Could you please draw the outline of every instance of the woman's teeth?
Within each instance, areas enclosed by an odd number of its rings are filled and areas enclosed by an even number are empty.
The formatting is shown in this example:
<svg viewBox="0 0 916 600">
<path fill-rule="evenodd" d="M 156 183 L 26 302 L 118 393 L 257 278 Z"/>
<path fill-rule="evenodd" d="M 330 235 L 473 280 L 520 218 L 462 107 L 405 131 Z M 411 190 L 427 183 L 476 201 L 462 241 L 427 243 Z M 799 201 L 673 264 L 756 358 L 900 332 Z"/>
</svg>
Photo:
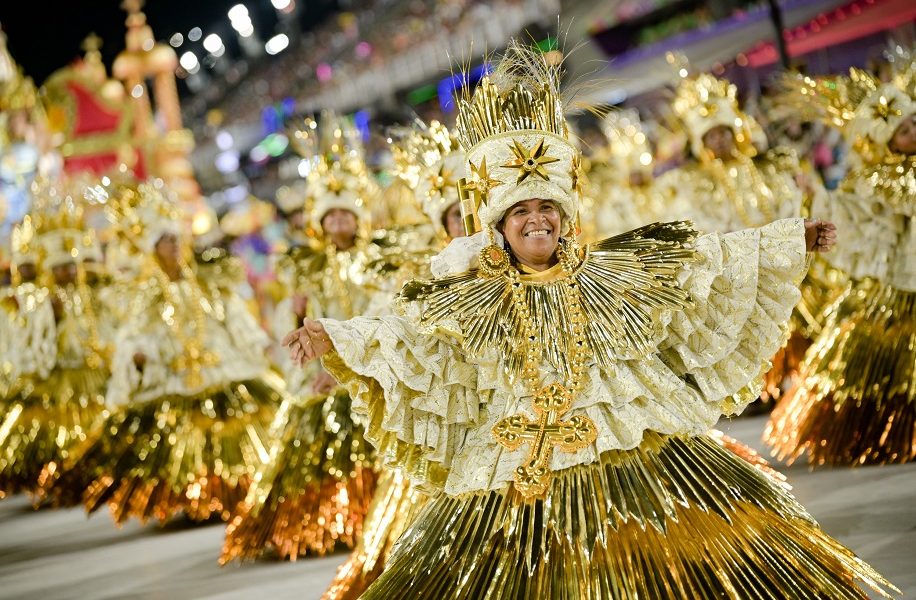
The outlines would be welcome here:
<svg viewBox="0 0 916 600">
<path fill-rule="evenodd" d="M 524 234 L 524 237 L 532 237 L 537 236 L 537 237 L 549 235 L 550 231 L 543 229 L 538 230 L 534 230 Z"/>
</svg>

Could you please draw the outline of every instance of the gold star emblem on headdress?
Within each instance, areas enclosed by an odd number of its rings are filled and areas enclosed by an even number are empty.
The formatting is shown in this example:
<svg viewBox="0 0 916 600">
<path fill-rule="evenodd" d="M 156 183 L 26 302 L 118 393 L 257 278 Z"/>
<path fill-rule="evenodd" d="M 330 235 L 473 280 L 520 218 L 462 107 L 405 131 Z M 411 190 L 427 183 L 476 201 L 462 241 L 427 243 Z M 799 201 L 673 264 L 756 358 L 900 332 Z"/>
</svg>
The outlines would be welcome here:
<svg viewBox="0 0 916 600">
<path fill-rule="evenodd" d="M 585 186 L 587 180 L 583 166 L 582 167 L 580 156 L 576 155 L 573 159 L 570 173 L 572 180 L 572 189 L 578 193 L 580 197 L 583 195 Z"/>
<path fill-rule="evenodd" d="M 544 166 L 558 161 L 561 159 L 547 155 L 549 148 L 545 143 L 543 138 L 532 148 L 528 149 L 524 148 L 517 140 L 513 140 L 512 144 L 510 148 L 515 155 L 515 160 L 501 165 L 504 168 L 514 168 L 518 170 L 518 174 L 516 184 L 520 184 L 533 174 L 537 175 L 546 181 L 549 181 L 549 177 Z"/>
<path fill-rule="evenodd" d="M 902 111 L 895 106 L 897 98 L 892 98 L 888 99 L 885 95 L 881 95 L 876 103 L 872 106 L 873 112 L 873 119 L 882 118 L 886 123 L 891 116 L 902 116 Z"/>
<path fill-rule="evenodd" d="M 442 196 L 447 188 L 454 187 L 456 183 L 452 176 L 453 174 L 451 170 L 447 169 L 444 164 L 439 169 L 438 173 L 430 175 L 429 179 L 431 183 L 431 187 L 428 193 L 431 196 L 437 195 Z M 482 163 L 485 167 L 485 163 Z"/>
<path fill-rule="evenodd" d="M 487 194 L 491 189 L 503 184 L 501 181 L 491 178 L 489 174 L 486 162 L 486 157 L 483 157 L 479 165 L 475 166 L 472 162 L 468 161 L 472 171 L 476 175 L 476 179 L 465 186 L 465 189 L 479 192 L 485 198 Z"/>
<path fill-rule="evenodd" d="M 330 193 L 338 194 L 343 191 L 344 185 L 342 181 L 334 175 L 330 175 L 327 180 L 327 188 Z"/>
</svg>

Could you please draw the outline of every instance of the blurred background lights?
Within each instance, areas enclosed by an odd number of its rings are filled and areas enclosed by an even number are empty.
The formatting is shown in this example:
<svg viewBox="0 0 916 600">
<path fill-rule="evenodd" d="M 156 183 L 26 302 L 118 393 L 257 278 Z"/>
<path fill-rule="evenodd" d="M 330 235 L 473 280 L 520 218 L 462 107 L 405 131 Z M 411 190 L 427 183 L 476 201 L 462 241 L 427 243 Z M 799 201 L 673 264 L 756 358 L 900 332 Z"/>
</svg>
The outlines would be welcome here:
<svg viewBox="0 0 916 600">
<path fill-rule="evenodd" d="M 281 34 L 276 35 L 266 42 L 265 46 L 265 50 L 268 54 L 275 55 L 287 48 L 289 44 L 289 37 L 285 34 L 281 33 Z"/>
<path fill-rule="evenodd" d="M 223 47 L 223 43 L 221 39 L 217 34 L 213 33 L 208 35 L 203 41 L 203 45 L 206 50 L 211 53 L 216 53 Z"/>
<path fill-rule="evenodd" d="M 196 55 L 191 51 L 187 51 L 182 54 L 179 61 L 182 68 L 183 68 L 190 73 L 195 73 L 200 67 L 199 61 Z"/>
<path fill-rule="evenodd" d="M 194 27 L 189 31 L 188 35 L 188 39 L 193 42 L 200 40 L 202 36 L 202 31 L 200 27 Z"/>
</svg>

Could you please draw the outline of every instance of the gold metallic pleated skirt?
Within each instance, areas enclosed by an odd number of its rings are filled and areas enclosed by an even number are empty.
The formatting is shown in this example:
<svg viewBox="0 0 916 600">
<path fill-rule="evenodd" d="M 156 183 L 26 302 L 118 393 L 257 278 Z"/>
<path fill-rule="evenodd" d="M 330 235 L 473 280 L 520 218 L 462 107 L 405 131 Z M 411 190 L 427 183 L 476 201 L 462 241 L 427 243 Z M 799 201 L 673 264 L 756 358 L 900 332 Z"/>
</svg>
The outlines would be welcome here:
<svg viewBox="0 0 916 600">
<path fill-rule="evenodd" d="M 821 332 L 826 317 L 824 313 L 828 308 L 845 290 L 845 277 L 841 272 L 831 267 L 822 258 L 816 257 L 813 261 L 806 276 L 800 285 L 801 298 L 790 319 L 790 334 L 786 342 L 771 360 L 772 367 L 763 375 L 763 388 L 760 395 L 760 402 L 770 410 L 786 391 L 797 383 L 800 370 L 806 353 L 813 341 Z"/>
<path fill-rule="evenodd" d="M 143 522 L 153 518 L 162 524 L 182 511 L 190 520 L 203 521 L 215 516 L 226 520 L 237 503 L 243 499 L 258 467 L 268 456 L 270 422 L 283 398 L 282 381 L 270 375 L 260 379 L 231 383 L 190 396 L 170 396 L 126 406 L 112 414 L 67 462 L 59 479 L 44 491 L 51 496 L 69 492 L 73 487 L 79 488 L 87 511 L 92 512 L 107 504 L 117 525 L 135 517 Z"/>
<path fill-rule="evenodd" d="M 765 440 L 772 448 L 773 454 L 791 462 L 807 452 L 809 461 L 815 465 L 845 465 L 901 463 L 916 459 L 916 292 L 905 292 L 867 279 L 849 286 L 847 291 L 831 308 L 823 332 L 808 352 L 801 370 L 799 383 L 787 394 L 774 411 L 765 432 Z"/>
<path fill-rule="evenodd" d="M 406 598 L 584 600 L 663 598 L 825 598 L 838 599 L 867 598 L 860 584 L 882 593 L 893 588 L 877 572 L 824 532 L 778 482 L 708 437 L 682 438 L 648 434 L 637 450 L 605 452 L 598 462 L 557 472 L 544 498 L 524 499 L 511 484 L 504 489 L 455 497 L 441 496 L 431 499 L 397 542 L 384 572 L 362 597 L 367 600 Z"/>
<path fill-rule="evenodd" d="M 20 492 L 34 493 L 41 487 L 42 479 L 54 475 L 72 452 L 107 415 L 104 402 L 108 373 L 102 370 L 80 369 L 55 369 L 46 380 L 23 378 L 11 385 L 5 398 L 0 401 L 0 496 Z M 78 498 L 62 496 L 54 499 L 58 505 L 70 505 L 78 503 Z"/>
<path fill-rule="evenodd" d="M 385 469 L 381 473 L 377 487 L 363 524 L 363 532 L 358 544 L 349 558 L 338 570 L 334 579 L 324 594 L 321 600 L 356 600 L 382 572 L 393 547 L 405 529 L 427 502 L 428 496 L 417 489 L 400 470 Z"/>
<path fill-rule="evenodd" d="M 323 555 L 341 547 L 353 548 L 361 535 L 363 524 L 376 484 L 375 453 L 363 436 L 363 427 L 351 419 L 349 395 L 342 391 L 321 401 L 308 403 L 284 402 L 274 423 L 273 443 L 268 461 L 260 468 L 247 496 L 234 513 L 229 523 L 220 560 L 222 564 L 237 559 L 253 559 L 271 554 L 290 560 L 309 554 Z"/>
</svg>

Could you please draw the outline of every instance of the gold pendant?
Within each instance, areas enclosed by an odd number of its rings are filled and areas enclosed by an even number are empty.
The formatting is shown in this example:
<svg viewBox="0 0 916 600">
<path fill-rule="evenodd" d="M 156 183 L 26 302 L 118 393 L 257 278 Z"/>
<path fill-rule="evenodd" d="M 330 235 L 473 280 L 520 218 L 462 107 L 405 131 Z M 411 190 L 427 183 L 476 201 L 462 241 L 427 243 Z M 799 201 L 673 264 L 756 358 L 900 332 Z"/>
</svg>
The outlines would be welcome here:
<svg viewBox="0 0 916 600">
<path fill-rule="evenodd" d="M 478 257 L 480 272 L 485 278 L 494 278 L 499 276 L 506 272 L 510 265 L 509 257 L 507 252 L 496 245 L 491 243 L 480 251 Z"/>
<path fill-rule="evenodd" d="M 538 390 L 533 402 L 537 420 L 530 420 L 525 414 L 517 414 L 500 420 L 494 427 L 492 432 L 497 441 L 509 450 L 516 450 L 524 443 L 531 443 L 531 451 L 527 460 L 514 471 L 515 488 L 525 497 L 543 496 L 551 480 L 550 460 L 555 446 L 566 452 L 572 452 L 585 448 L 596 440 L 597 428 L 587 415 L 577 415 L 567 420 L 560 420 L 560 416 L 568 410 L 572 403 L 572 395 L 564 386 L 555 383 Z"/>
</svg>

